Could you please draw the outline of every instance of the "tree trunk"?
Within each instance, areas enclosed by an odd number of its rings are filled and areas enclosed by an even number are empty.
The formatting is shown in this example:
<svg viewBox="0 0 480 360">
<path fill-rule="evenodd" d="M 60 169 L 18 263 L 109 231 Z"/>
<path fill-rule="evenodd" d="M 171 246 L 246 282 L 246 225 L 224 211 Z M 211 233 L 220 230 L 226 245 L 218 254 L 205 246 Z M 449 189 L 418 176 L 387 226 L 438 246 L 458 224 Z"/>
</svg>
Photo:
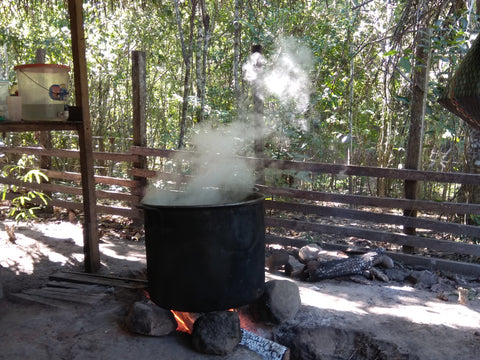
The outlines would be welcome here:
<svg viewBox="0 0 480 360">
<path fill-rule="evenodd" d="M 199 0 L 201 16 L 202 20 L 198 27 L 197 48 L 197 60 L 196 64 L 197 86 L 197 96 L 199 99 L 200 104 L 196 116 L 197 122 L 203 122 L 205 114 L 206 90 L 206 72 L 208 49 L 211 30 L 210 23 L 210 18 L 206 11 L 204 0 Z"/>
<path fill-rule="evenodd" d="M 180 149 L 184 147 L 184 139 L 186 130 L 186 126 L 188 107 L 188 97 L 190 93 L 190 84 L 192 60 L 194 31 L 194 23 L 197 4 L 197 0 L 191 0 L 191 11 L 189 21 L 190 28 L 189 37 L 189 42 L 188 49 L 185 43 L 178 0 L 174 1 L 177 23 L 179 30 L 179 35 L 181 43 L 183 60 L 185 66 L 183 99 L 182 106 L 181 116 L 179 124 L 179 130 L 180 128 L 178 143 L 178 148 Z"/>
<path fill-rule="evenodd" d="M 427 26 L 422 26 L 417 30 L 416 41 L 415 64 L 413 72 L 413 84 L 410 114 L 410 127 L 406 155 L 405 168 L 417 170 L 421 169 L 421 162 L 422 146 L 424 131 L 424 124 L 426 101 L 428 90 L 428 74 L 430 66 L 430 59 L 431 55 L 430 46 L 430 30 Z M 410 199 L 417 199 L 418 181 L 406 180 L 404 185 L 405 189 L 405 198 Z M 405 209 L 403 215 L 415 217 L 417 214 L 417 210 Z M 416 232 L 415 228 L 405 227 L 404 232 L 409 235 L 415 235 Z M 407 246 L 403 246 L 404 252 L 413 253 L 413 247 Z"/>
<path fill-rule="evenodd" d="M 243 4 L 243 0 L 235 0 L 234 21 L 234 54 L 233 65 L 234 87 L 234 91 L 236 108 L 239 109 L 240 107 L 240 98 L 241 94 L 240 87 L 240 56 L 241 34 L 240 11 Z"/>
<path fill-rule="evenodd" d="M 254 110 L 253 119 L 255 131 L 254 148 L 255 157 L 260 159 L 264 158 L 264 107 L 264 96 L 262 86 L 262 82 L 257 80 L 253 85 L 253 104 Z M 256 165 L 256 184 L 265 184 L 265 172 L 263 163 L 258 162 Z M 255 66 L 257 72 L 259 77 L 263 77 L 262 73 L 263 71 L 263 58 L 259 57 Z M 262 54 L 262 45 L 254 45 L 252 48 L 252 54 L 258 53 Z"/>
</svg>

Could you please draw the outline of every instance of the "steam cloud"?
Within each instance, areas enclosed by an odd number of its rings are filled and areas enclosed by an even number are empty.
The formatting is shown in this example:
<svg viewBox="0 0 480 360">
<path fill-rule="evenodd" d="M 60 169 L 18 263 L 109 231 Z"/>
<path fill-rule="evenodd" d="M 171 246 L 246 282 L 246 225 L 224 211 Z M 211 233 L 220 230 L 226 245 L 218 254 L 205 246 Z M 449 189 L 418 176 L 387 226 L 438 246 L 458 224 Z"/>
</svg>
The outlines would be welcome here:
<svg viewBox="0 0 480 360">
<path fill-rule="evenodd" d="M 209 124 L 201 124 L 196 126 L 190 143 L 195 150 L 195 155 L 188 167 L 192 179 L 186 183 L 169 180 L 160 172 L 147 191 L 142 203 L 156 205 L 203 205 L 220 204 L 241 201 L 245 195 L 251 192 L 255 183 L 254 171 L 247 162 L 236 156 L 250 146 L 256 136 L 265 136 L 277 126 L 264 126 L 264 131 L 260 133 L 246 121 L 237 121 L 227 126 L 213 127 Z M 243 76 L 264 100 L 270 97 L 276 98 L 282 106 L 292 107 L 297 114 L 305 113 L 309 103 L 310 89 L 309 72 L 313 65 L 313 57 L 309 49 L 291 37 L 280 41 L 272 58 L 269 62 L 259 53 L 252 54 L 243 66 Z M 295 121 L 294 125 L 304 130 L 308 130 L 300 117 L 295 116 L 289 119 Z M 178 168 L 184 161 L 180 155 L 177 159 L 173 159 L 172 163 Z M 248 110 L 240 111 L 239 114 L 247 114 Z M 272 124 L 271 118 L 266 123 Z"/>
</svg>

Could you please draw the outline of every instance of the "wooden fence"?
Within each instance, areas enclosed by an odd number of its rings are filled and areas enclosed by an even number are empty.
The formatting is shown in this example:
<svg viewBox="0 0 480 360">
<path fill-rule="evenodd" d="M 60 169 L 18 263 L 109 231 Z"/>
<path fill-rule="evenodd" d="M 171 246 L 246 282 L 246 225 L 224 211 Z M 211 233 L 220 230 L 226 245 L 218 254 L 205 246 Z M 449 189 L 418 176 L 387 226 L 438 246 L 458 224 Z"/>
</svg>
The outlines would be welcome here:
<svg viewBox="0 0 480 360">
<path fill-rule="evenodd" d="M 454 222 L 460 215 L 471 216 L 480 216 L 480 205 L 474 204 L 406 199 L 402 198 L 369 196 L 333 192 L 313 191 L 271 186 L 257 185 L 266 198 L 266 226 L 268 243 L 299 247 L 312 241 L 320 242 L 325 248 L 343 249 L 366 240 L 390 250 L 389 255 L 396 260 L 407 264 L 467 274 L 480 275 L 480 227 Z M 98 213 L 119 215 L 142 221 L 142 213 L 137 207 L 144 189 L 145 180 L 154 177 L 157 169 L 148 169 L 145 164 L 160 163 L 153 160 L 165 160 L 181 154 L 188 158 L 189 153 L 132 146 L 129 153 L 115 153 L 93 152 L 95 161 L 121 163 L 130 170 L 130 178 L 122 179 L 110 176 L 95 176 Z M 279 174 L 285 173 L 306 172 L 313 177 L 317 175 L 364 177 L 370 180 L 379 178 L 397 180 L 429 181 L 462 185 L 480 185 L 480 174 L 443 173 L 355 166 L 249 158 L 243 158 L 255 168 L 263 167 Z M 82 210 L 81 198 L 80 173 L 61 169 L 42 169 L 51 182 L 39 184 L 23 183 L 17 179 L 6 177 L 0 179 L 0 183 L 23 186 L 52 194 L 51 205 L 69 209 Z M 80 152 L 71 150 L 45 149 L 38 147 L 2 147 L 3 154 L 25 154 L 42 157 L 77 159 Z M 403 216 L 403 210 L 418 210 L 420 215 L 416 217 Z M 405 246 L 416 248 L 416 255 L 405 254 L 400 250 Z M 418 229 L 416 235 L 405 235 L 402 230 L 406 227 Z M 179 177 L 172 173 L 164 176 Z"/>
</svg>

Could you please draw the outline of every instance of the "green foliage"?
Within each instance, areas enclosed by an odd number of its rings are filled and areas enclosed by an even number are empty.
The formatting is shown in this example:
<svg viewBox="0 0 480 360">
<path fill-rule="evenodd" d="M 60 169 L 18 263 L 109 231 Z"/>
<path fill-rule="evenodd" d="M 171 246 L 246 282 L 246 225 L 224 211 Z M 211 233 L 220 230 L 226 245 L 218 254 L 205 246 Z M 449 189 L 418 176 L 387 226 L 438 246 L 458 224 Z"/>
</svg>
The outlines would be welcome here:
<svg viewBox="0 0 480 360">
<path fill-rule="evenodd" d="M 14 217 L 16 221 L 27 220 L 36 217 L 35 211 L 40 209 L 40 206 L 34 205 L 33 200 L 40 199 L 47 206 L 49 197 L 39 191 L 26 189 L 21 186 L 13 185 L 3 187 L 2 200 L 5 200 L 7 192 L 13 192 L 15 195 L 11 202 L 11 209 L 7 216 Z M 48 177 L 38 169 L 33 169 L 27 170 L 24 165 L 5 165 L 2 169 L 2 177 L 13 177 L 16 179 L 26 183 L 35 183 L 40 184 L 43 180 L 48 182 Z"/>
<path fill-rule="evenodd" d="M 239 52 L 240 62 L 245 63 L 253 44 L 262 44 L 265 57 L 272 59 L 279 39 L 292 36 L 307 46 L 313 54 L 314 64 L 309 80 L 312 90 L 308 111 L 300 116 L 309 129 L 301 130 L 286 121 L 297 116 L 273 98 L 265 98 L 265 118 L 279 120 L 274 130 L 265 140 L 266 154 L 272 158 L 341 163 L 347 162 L 350 139 L 353 145 L 351 164 L 398 168 L 403 166 L 408 129 L 412 74 L 414 59 L 414 26 L 405 19 L 404 12 L 413 2 L 376 0 L 370 1 L 270 1 L 243 1 L 240 13 L 241 34 Z M 89 81 L 90 107 L 95 150 L 121 152 L 129 150 L 132 135 L 131 50 L 144 50 L 147 55 L 147 142 L 149 147 L 173 149 L 178 142 L 178 127 L 182 104 L 184 65 L 173 1 L 111 2 L 96 0 L 84 2 L 85 27 Z M 426 116 L 423 158 L 424 168 L 437 171 L 464 171 L 466 125 L 437 105 L 436 100 L 469 46 L 478 25 L 471 11 L 454 8 L 454 2 L 445 2 L 445 8 L 432 28 L 432 66 Z M 0 10 L 0 50 L 5 44 L 8 55 L 7 74 L 10 81 L 15 82 L 14 64 L 34 62 L 36 49 L 42 46 L 47 52 L 47 62 L 72 65 L 68 13 L 64 1 L 51 1 L 48 6 L 33 1 L 28 8 L 23 2 L 3 1 Z M 233 122 L 252 107 L 249 84 L 242 79 L 240 86 L 246 106 L 237 109 L 234 85 L 234 1 L 213 0 L 206 3 L 211 29 L 206 67 L 205 118 L 214 125 Z M 344 179 L 316 179 L 314 175 L 301 178 L 302 185 L 314 188 L 346 187 Z M 188 100 L 188 129 L 194 129 L 200 96 L 193 85 Z M 53 135 L 52 144 L 58 148 L 77 148 L 77 140 L 60 132 Z M 4 140 L 7 145 L 31 144 L 36 141 L 31 132 L 21 135 L 10 135 Z M 181 22 L 188 28 L 190 1 L 180 1 Z M 115 164 L 109 167 L 109 175 L 128 176 L 128 166 Z M 57 164 L 64 170 L 78 169 L 78 162 Z M 197 36 L 201 16 L 197 14 L 194 31 Z M 423 2 L 426 12 L 438 3 Z M 438 193 L 438 189 L 425 188 L 423 193 Z M 400 31 L 407 34 L 395 43 Z M 366 185 L 358 180 L 358 188 Z M 197 79 L 194 71 L 192 85 Z"/>
</svg>

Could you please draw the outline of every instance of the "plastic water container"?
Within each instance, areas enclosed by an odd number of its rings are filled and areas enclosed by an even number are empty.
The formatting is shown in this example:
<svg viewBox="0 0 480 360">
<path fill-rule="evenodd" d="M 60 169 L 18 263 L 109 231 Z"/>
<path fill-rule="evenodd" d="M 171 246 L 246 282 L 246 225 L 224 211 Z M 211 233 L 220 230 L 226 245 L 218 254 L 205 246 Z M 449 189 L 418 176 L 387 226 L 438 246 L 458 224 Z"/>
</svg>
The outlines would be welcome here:
<svg viewBox="0 0 480 360">
<path fill-rule="evenodd" d="M 9 95 L 9 81 L 7 80 L 0 80 L 0 121 L 6 119 L 7 117 L 7 98 Z"/>
<path fill-rule="evenodd" d="M 22 114 L 23 120 L 66 120 L 69 114 L 65 110 L 68 98 L 68 84 L 70 67 L 64 65 L 52 64 L 26 64 L 13 67 L 17 74 L 18 92 L 22 99 Z"/>
</svg>

